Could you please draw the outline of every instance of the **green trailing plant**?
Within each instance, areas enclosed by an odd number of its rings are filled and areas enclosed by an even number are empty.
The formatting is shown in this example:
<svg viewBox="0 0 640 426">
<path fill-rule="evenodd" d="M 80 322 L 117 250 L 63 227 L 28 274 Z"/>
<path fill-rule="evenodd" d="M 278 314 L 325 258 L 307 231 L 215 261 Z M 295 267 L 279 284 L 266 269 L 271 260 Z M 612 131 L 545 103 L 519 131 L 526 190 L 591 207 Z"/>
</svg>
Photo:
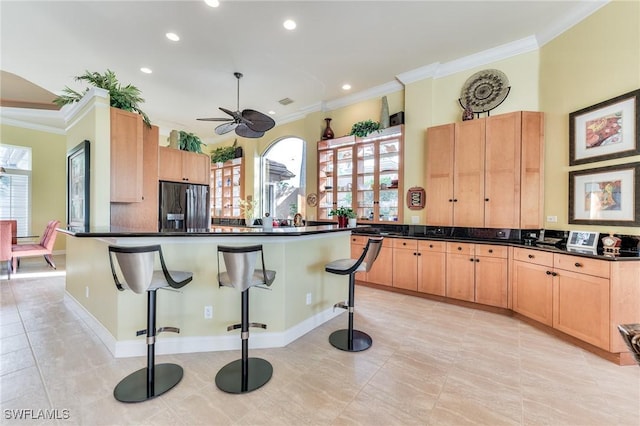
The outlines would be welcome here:
<svg viewBox="0 0 640 426">
<path fill-rule="evenodd" d="M 232 146 L 222 147 L 215 148 L 211 155 L 211 162 L 213 163 L 224 162 L 235 158 L 235 152 L 237 145 L 237 140 L 235 140 Z"/>
<path fill-rule="evenodd" d="M 371 120 L 366 120 L 364 121 L 358 122 L 353 125 L 351 130 L 350 135 L 354 135 L 358 137 L 364 137 L 368 136 L 372 132 L 380 130 L 380 122 L 375 122 Z"/>
<path fill-rule="evenodd" d="M 151 128 L 151 123 L 149 118 L 138 106 L 145 101 L 141 96 L 141 91 L 136 87 L 130 84 L 123 86 L 118 80 L 114 72 L 109 70 L 102 74 L 97 72 L 91 72 L 87 70 L 84 74 L 73 77 L 77 81 L 83 81 L 95 87 L 109 91 L 110 99 L 110 106 L 116 108 L 137 113 L 141 115 L 145 124 Z M 67 86 L 62 90 L 63 94 L 55 98 L 53 101 L 57 106 L 62 106 L 79 101 L 91 89 L 87 88 L 84 92 L 75 91 Z"/>
<path fill-rule="evenodd" d="M 189 151 L 191 152 L 202 153 L 201 145 L 205 145 L 204 144 L 199 137 L 192 133 L 188 133 L 185 131 L 179 131 L 179 146 L 181 150 Z"/>
<path fill-rule="evenodd" d="M 349 218 L 356 218 L 357 216 L 355 212 L 354 212 L 352 208 L 343 207 L 339 207 L 339 208 L 331 210 L 328 214 L 330 215 L 328 216 L 343 216 Z"/>
</svg>

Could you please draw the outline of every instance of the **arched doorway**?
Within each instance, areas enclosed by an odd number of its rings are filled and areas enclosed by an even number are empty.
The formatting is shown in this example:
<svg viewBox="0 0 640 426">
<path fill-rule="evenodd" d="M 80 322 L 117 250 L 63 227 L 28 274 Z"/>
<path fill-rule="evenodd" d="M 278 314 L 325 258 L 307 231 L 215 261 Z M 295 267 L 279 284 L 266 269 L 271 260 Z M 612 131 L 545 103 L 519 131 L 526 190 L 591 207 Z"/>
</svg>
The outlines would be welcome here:
<svg viewBox="0 0 640 426">
<path fill-rule="evenodd" d="M 297 212 L 305 216 L 305 208 L 306 152 L 305 142 L 301 139 L 296 137 L 286 137 L 274 142 L 264 153 L 261 158 L 261 185 L 262 191 L 261 214 L 268 212 L 273 219 L 292 219 Z"/>
</svg>

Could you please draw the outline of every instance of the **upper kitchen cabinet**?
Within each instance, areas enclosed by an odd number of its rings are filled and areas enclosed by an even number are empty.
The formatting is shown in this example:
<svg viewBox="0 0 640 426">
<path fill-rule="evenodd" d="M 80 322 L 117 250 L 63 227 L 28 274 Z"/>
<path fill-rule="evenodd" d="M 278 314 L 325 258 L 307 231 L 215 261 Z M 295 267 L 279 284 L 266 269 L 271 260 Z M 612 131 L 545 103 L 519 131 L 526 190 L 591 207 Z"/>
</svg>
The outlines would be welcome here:
<svg viewBox="0 0 640 426">
<path fill-rule="evenodd" d="M 431 225 L 526 229 L 537 229 L 542 227 L 543 204 L 543 114 L 538 112 L 514 112 L 451 124 L 427 128 L 426 168 L 427 198 L 427 224 Z"/>
<path fill-rule="evenodd" d="M 139 114 L 115 108 L 110 108 L 110 127 L 111 139 L 110 152 L 111 160 L 110 197 L 111 202 L 119 202 L 126 203 L 142 201 L 143 193 L 143 123 L 142 118 Z"/>
<path fill-rule="evenodd" d="M 159 180 L 208 185 L 210 178 L 210 157 L 204 154 L 200 154 L 166 147 L 159 147 Z"/>
<path fill-rule="evenodd" d="M 402 190 L 403 126 L 400 125 L 381 130 L 363 138 L 350 136 L 318 142 L 318 190 L 319 198 L 318 215 L 319 219 L 330 219 L 329 212 L 338 207 L 350 207 L 355 211 L 359 222 L 367 221 L 376 222 L 402 222 L 401 198 Z"/>
</svg>

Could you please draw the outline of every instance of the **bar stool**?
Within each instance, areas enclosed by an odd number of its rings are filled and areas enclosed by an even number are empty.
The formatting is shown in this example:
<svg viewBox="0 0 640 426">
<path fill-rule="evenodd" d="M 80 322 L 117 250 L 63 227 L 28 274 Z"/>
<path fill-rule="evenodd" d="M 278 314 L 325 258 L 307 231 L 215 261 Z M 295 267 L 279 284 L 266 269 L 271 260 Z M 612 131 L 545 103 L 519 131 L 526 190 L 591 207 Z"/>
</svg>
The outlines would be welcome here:
<svg viewBox="0 0 640 426">
<path fill-rule="evenodd" d="M 227 331 L 241 328 L 242 352 L 241 359 L 231 362 L 220 369 L 216 376 L 215 381 L 217 387 L 223 391 L 236 394 L 250 392 L 261 387 L 269 381 L 272 376 L 273 368 L 269 362 L 260 358 L 248 358 L 249 327 L 267 328 L 266 324 L 249 322 L 249 288 L 256 286 L 263 288 L 271 286 L 277 272 L 265 269 L 262 245 L 240 247 L 218 246 L 218 280 L 220 286 L 232 287 L 241 292 L 241 323 L 228 326 Z M 220 253 L 222 255 L 226 271 L 220 271 Z M 256 269 L 258 253 L 260 253 L 262 268 Z"/>
<path fill-rule="evenodd" d="M 174 387 L 183 378 L 183 370 L 179 365 L 167 363 L 155 365 L 155 347 L 156 335 L 161 332 L 166 331 L 179 333 L 179 328 L 173 327 L 163 327 L 156 330 L 156 290 L 164 288 L 180 288 L 192 281 L 192 273 L 188 272 L 167 270 L 160 245 L 132 247 L 109 246 L 109 257 L 111 269 L 115 284 L 118 290 L 123 291 L 127 288 L 138 294 L 147 291 L 147 328 L 136 332 L 137 336 L 146 335 L 147 351 L 147 366 L 132 373 L 120 381 L 114 390 L 114 397 L 121 402 L 141 402 L 159 396 Z M 154 272 L 154 261 L 156 252 L 158 253 L 162 270 Z M 114 263 L 114 256 L 122 274 L 123 280 L 119 280 Z"/>
<path fill-rule="evenodd" d="M 342 308 L 348 310 L 349 314 L 348 321 L 348 328 L 335 331 L 330 335 L 329 340 L 332 345 L 337 348 L 344 351 L 357 352 L 368 349 L 372 344 L 372 338 L 367 334 L 358 330 L 354 330 L 353 322 L 354 308 L 355 276 L 356 272 L 368 272 L 371 268 L 379 253 L 382 245 L 383 238 L 369 238 L 366 246 L 362 254 L 358 259 L 342 259 L 333 261 L 325 266 L 325 271 L 340 275 L 349 275 L 349 296 L 347 306 L 343 302 L 335 303 L 334 308 Z"/>
</svg>

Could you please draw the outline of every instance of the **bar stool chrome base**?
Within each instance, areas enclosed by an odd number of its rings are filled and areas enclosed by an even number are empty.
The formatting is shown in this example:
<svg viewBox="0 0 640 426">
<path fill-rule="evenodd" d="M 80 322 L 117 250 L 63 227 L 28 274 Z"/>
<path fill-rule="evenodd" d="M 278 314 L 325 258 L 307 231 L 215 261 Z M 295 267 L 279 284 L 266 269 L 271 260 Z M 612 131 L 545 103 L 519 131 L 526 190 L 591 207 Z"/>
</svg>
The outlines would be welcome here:
<svg viewBox="0 0 640 426">
<path fill-rule="evenodd" d="M 218 388 L 227 393 L 239 394 L 253 391 L 261 387 L 271 379 L 273 372 L 273 366 L 268 362 L 262 358 L 247 358 L 247 371 L 243 373 L 243 360 L 239 359 L 228 364 L 221 368 L 216 375 L 215 382 Z"/>
<path fill-rule="evenodd" d="M 154 366 L 155 373 L 153 383 L 149 387 L 149 381 L 147 376 L 148 368 L 143 368 L 132 373 L 120 381 L 115 388 L 113 393 L 115 398 L 119 401 L 129 403 L 142 402 L 151 399 L 164 393 L 171 389 L 180 382 L 183 376 L 183 370 L 181 366 L 174 364 L 167 363 L 163 364 L 158 364 Z"/>
<path fill-rule="evenodd" d="M 349 339 L 349 329 L 341 329 L 343 330 L 338 330 L 332 333 L 329 338 L 331 345 L 340 350 L 351 352 L 359 352 L 368 349 L 372 346 L 372 338 L 367 334 L 358 330 L 352 330 L 353 334 L 351 341 Z"/>
</svg>

